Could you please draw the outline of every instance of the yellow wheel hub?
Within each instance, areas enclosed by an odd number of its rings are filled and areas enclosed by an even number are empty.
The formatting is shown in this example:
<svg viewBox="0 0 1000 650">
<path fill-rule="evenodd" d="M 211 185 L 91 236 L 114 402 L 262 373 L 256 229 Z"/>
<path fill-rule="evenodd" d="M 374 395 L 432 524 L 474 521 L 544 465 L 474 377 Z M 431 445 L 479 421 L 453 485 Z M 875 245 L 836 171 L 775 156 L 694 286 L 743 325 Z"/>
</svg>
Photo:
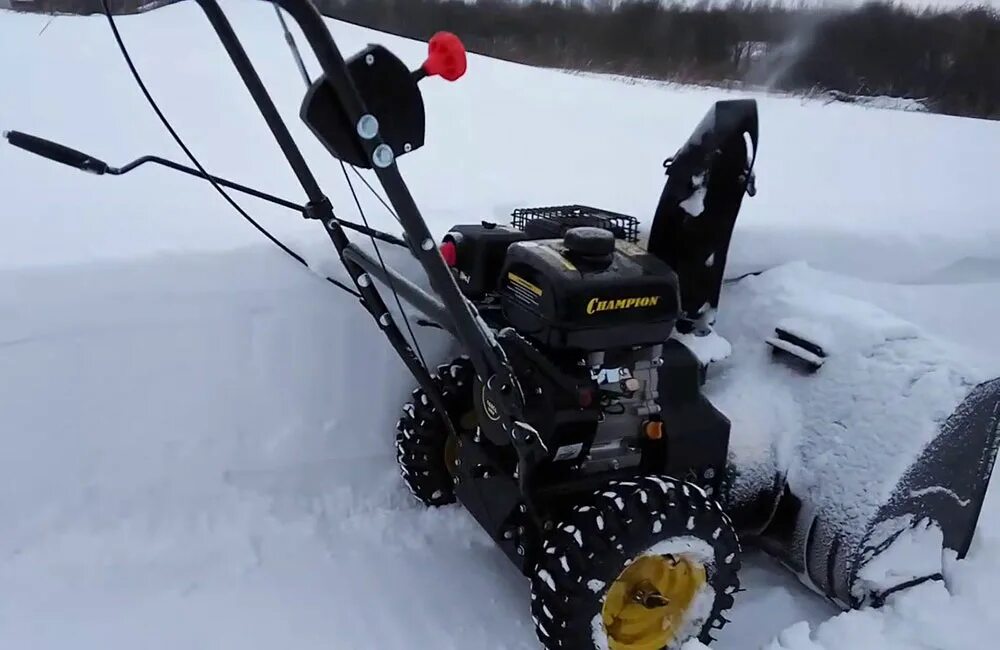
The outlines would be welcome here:
<svg viewBox="0 0 1000 650">
<path fill-rule="evenodd" d="M 602 610 L 602 621 L 608 637 L 610 650 L 662 650 L 674 641 L 695 598 L 707 581 L 705 569 L 701 563 L 680 556 L 642 555 L 622 572 L 608 590 Z"/>
</svg>

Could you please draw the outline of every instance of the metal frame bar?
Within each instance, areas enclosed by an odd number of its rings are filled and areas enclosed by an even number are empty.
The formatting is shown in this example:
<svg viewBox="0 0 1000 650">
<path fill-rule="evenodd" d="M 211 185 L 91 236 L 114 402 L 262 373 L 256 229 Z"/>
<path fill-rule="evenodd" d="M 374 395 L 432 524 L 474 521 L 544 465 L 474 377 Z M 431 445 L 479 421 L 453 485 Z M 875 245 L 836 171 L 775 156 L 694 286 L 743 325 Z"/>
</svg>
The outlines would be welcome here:
<svg viewBox="0 0 1000 650">
<path fill-rule="evenodd" d="M 329 201 L 322 191 L 276 107 L 217 0 L 196 0 L 208 19 L 242 79 L 309 200 L 306 206 L 310 216 L 320 220 L 361 297 L 361 303 L 377 322 L 408 369 L 439 411 L 446 412 L 444 402 L 429 373 L 404 337 L 370 278 L 359 264 L 344 255 L 350 242 Z M 278 3 L 304 26 L 313 21 L 311 32 L 315 33 L 317 26 L 325 32 L 325 27 L 319 15 L 307 0 Z M 327 47 L 336 53 L 336 49 L 326 31 Z M 343 64 L 343 58 L 339 58 L 342 76 L 348 76 Z"/>
<path fill-rule="evenodd" d="M 297 212 L 305 216 L 308 207 L 214 175 L 208 175 L 209 179 L 222 186 Z M 206 178 L 201 172 L 191 167 L 157 156 L 144 156 L 119 168 L 109 167 L 106 173 L 113 175 L 123 175 L 144 164 L 157 164 L 179 172 L 199 178 Z M 408 244 L 402 239 L 393 235 L 362 225 L 338 219 L 338 223 L 344 228 L 363 234 L 394 245 L 409 248 Z"/>
<path fill-rule="evenodd" d="M 374 163 L 373 168 L 398 216 L 411 244 L 411 250 L 426 272 L 432 288 L 452 316 L 458 338 L 462 341 L 481 380 L 485 382 L 494 376 L 498 377 L 506 393 L 519 394 L 519 390 L 503 351 L 495 342 L 473 306 L 462 294 L 451 271 L 445 263 L 394 161 L 383 167 Z M 351 123 L 357 124 L 369 113 L 351 78 L 342 55 L 335 43 L 320 13 L 309 0 L 272 0 L 296 21 L 314 52 L 326 79 Z M 375 150 L 385 143 L 379 133 L 372 138 L 360 140 L 368 157 L 374 159 Z M 197 0 L 204 8 L 211 5 L 218 6 L 215 0 Z M 220 33 L 224 41 L 231 37 Z"/>
<path fill-rule="evenodd" d="M 449 327 L 462 344 L 479 378 L 499 412 L 501 427 L 509 433 L 518 457 L 518 484 L 528 512 L 537 521 L 539 516 L 532 494 L 533 475 L 539 459 L 546 455 L 537 434 L 525 421 L 523 393 L 503 348 L 475 307 L 462 293 L 450 268 L 446 265 L 394 160 L 376 160 L 375 151 L 386 144 L 377 132 L 372 138 L 359 138 L 364 150 L 405 232 L 411 252 L 423 268 L 442 307 L 424 300 L 424 306 L 449 316 L 442 325 Z M 362 303 L 380 325 L 394 348 L 438 411 L 447 413 L 444 400 L 429 374 L 399 330 L 365 269 L 375 266 L 353 249 L 327 198 L 323 194 L 241 44 L 216 0 L 196 0 L 213 26 L 309 199 L 307 206 L 310 215 L 321 220 L 344 265 L 362 297 Z M 309 0 L 270 0 L 287 12 L 298 24 L 322 68 L 323 76 L 350 122 L 358 125 L 369 114 L 340 53 L 321 15 Z M 421 299 L 414 286 L 406 286 L 407 297 Z M 395 281 L 397 273 L 384 270 L 385 279 Z M 444 420 L 453 434 L 458 435 L 449 419 Z"/>
<path fill-rule="evenodd" d="M 445 307 L 440 300 L 429 294 L 391 267 L 384 266 L 376 259 L 352 243 L 344 251 L 344 256 L 348 259 L 362 267 L 367 273 L 382 282 L 391 285 L 404 300 L 446 330 L 455 335 L 455 328 Z"/>
</svg>

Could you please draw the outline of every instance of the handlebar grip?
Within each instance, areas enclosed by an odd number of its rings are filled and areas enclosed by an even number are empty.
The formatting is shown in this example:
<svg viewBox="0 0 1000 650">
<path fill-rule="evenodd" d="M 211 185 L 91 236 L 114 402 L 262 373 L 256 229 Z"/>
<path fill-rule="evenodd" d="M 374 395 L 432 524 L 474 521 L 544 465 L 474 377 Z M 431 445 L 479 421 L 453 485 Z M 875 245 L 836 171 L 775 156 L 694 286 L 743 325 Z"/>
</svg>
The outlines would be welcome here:
<svg viewBox="0 0 1000 650">
<path fill-rule="evenodd" d="M 10 131 L 3 133 L 9 143 L 14 146 L 56 162 L 64 164 L 87 172 L 102 175 L 106 173 L 109 168 L 108 164 L 92 156 L 51 141 L 17 131 Z"/>
</svg>

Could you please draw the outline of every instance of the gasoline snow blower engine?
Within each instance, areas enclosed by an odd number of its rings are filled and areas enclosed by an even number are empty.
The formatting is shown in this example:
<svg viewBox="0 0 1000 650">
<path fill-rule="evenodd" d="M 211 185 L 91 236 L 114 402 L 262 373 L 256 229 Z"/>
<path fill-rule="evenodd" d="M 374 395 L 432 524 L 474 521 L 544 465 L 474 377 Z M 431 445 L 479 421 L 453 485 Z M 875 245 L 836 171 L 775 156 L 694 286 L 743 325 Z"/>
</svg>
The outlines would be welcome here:
<svg viewBox="0 0 1000 650">
<path fill-rule="evenodd" d="M 373 45 L 344 61 L 319 13 L 308 0 L 278 0 L 274 4 L 295 19 L 323 71 L 311 80 L 300 56 L 296 58 L 309 86 L 300 116 L 333 157 L 346 166 L 374 170 L 405 233 L 403 238 L 338 219 L 216 0 L 198 0 L 308 197 L 302 206 L 209 174 L 185 148 L 196 168 L 149 155 L 121 168 L 58 144 L 19 132 L 5 134 L 10 144 L 92 173 L 120 175 L 148 162 L 209 180 L 250 221 L 224 190 L 234 190 L 289 207 L 323 224 L 352 283 L 329 280 L 357 296 L 419 384 L 397 424 L 396 449 L 403 480 L 415 497 L 428 506 L 463 504 L 531 583 L 531 614 L 542 646 L 552 649 L 652 650 L 679 647 L 692 637 L 710 643 L 740 590 L 741 541 L 765 549 L 815 590 L 844 607 L 878 605 L 894 592 L 941 576 L 940 561 L 913 569 L 891 566 L 895 541 L 919 535 L 962 558 L 969 549 L 996 454 L 1000 388 L 997 380 L 971 387 L 952 415 L 936 423 L 932 434 L 909 445 L 917 451 L 904 467 L 862 481 L 870 501 L 843 508 L 837 472 L 828 473 L 821 489 L 795 490 L 815 459 L 810 453 L 774 466 L 745 461 L 729 442 L 742 436 L 702 393 L 712 360 L 697 349 L 713 337 L 730 238 L 744 195 L 753 195 L 758 133 L 757 106 L 753 100 L 719 101 L 666 166 L 668 178 L 644 244 L 634 217 L 578 205 L 515 210 L 511 223 L 456 224 L 441 240 L 433 239 L 395 163 L 424 144 L 426 115 L 418 83 L 435 75 L 453 82 L 466 72 L 466 52 L 456 36 L 440 32 L 430 43 L 430 57 L 415 73 L 384 47 Z M 393 316 L 375 285 L 380 284 L 424 315 L 419 323 L 452 333 L 464 355 L 431 371 L 397 323 L 407 315 Z M 795 326 L 784 326 L 770 340 L 780 372 L 796 372 L 803 385 L 821 386 L 832 353 Z M 426 273 L 427 283 L 415 283 L 348 239 L 348 230 L 408 250 Z M 828 424 L 818 413 L 801 432 L 823 449 Z M 145 92 L 109 11 L 106 17 L 137 81 Z M 875 405 L 858 400 L 858 422 Z"/>
</svg>

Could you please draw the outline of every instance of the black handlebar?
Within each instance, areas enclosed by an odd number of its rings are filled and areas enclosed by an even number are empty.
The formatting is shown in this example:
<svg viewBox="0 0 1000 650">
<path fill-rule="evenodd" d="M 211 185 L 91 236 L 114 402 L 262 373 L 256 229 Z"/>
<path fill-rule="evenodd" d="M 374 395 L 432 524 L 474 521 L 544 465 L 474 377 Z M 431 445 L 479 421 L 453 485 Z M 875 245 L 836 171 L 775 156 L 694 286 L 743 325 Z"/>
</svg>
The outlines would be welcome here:
<svg viewBox="0 0 1000 650">
<path fill-rule="evenodd" d="M 102 175 L 108 172 L 109 168 L 108 164 L 92 156 L 51 141 L 17 131 L 10 131 L 3 134 L 11 145 L 51 160 L 91 173 Z"/>
</svg>

